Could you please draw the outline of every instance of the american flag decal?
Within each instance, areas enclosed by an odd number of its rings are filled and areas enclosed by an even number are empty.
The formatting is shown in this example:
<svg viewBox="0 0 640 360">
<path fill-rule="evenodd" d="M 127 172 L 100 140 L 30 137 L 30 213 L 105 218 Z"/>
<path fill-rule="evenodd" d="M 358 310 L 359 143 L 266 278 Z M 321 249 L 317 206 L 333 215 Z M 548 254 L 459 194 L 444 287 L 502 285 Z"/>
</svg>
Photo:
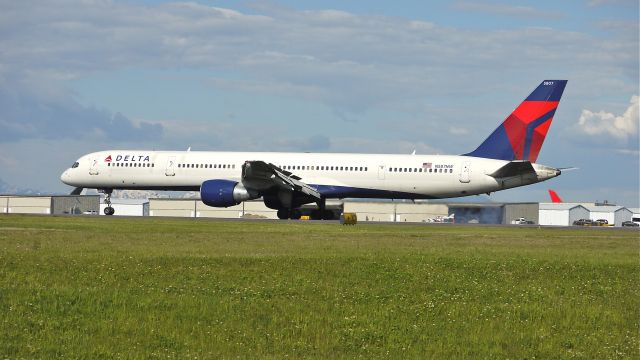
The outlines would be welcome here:
<svg viewBox="0 0 640 360">
<path fill-rule="evenodd" d="M 423 163 L 422 167 L 424 168 L 422 169 L 431 169 L 432 167 L 432 163 L 428 162 L 429 163 Z"/>
</svg>

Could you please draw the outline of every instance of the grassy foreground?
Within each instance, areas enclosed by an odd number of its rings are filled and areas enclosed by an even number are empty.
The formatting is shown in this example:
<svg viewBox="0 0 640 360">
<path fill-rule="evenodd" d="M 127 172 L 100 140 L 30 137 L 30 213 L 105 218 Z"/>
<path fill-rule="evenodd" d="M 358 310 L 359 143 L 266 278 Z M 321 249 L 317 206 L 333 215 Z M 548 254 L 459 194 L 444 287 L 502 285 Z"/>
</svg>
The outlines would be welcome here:
<svg viewBox="0 0 640 360">
<path fill-rule="evenodd" d="M 0 215 L 0 358 L 284 358 L 578 358 L 639 358 L 640 280 L 640 232 L 609 229 L 500 228 L 444 226 L 303 224 L 292 222 L 221 222 L 187 219 L 124 219 L 100 217 L 55 217 Z"/>
</svg>

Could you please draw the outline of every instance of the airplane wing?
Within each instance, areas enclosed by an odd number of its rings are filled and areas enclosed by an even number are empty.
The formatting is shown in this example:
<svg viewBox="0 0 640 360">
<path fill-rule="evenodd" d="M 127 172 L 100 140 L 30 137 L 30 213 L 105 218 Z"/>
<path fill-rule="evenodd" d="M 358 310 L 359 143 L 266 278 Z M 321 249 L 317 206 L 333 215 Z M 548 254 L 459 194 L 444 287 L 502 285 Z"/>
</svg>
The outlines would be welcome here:
<svg viewBox="0 0 640 360">
<path fill-rule="evenodd" d="M 293 192 L 298 192 L 316 199 L 321 199 L 321 195 L 316 189 L 301 181 L 301 178 L 288 171 L 279 168 L 271 163 L 267 163 L 263 161 L 246 161 L 242 167 L 242 182 L 244 186 L 261 192 L 274 188 L 285 190 Z"/>
<path fill-rule="evenodd" d="M 497 178 L 506 178 L 515 176 L 528 175 L 530 174 L 535 175 L 536 173 L 530 161 L 511 161 L 505 165 L 494 172 L 487 175 Z"/>
</svg>

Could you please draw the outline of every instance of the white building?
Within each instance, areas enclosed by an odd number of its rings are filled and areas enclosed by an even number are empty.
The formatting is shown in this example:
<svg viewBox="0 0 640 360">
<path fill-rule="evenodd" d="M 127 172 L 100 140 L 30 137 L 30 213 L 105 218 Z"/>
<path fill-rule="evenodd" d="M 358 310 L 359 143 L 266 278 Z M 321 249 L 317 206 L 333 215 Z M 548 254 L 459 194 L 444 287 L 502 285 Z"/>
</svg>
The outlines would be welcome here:
<svg viewBox="0 0 640 360">
<path fill-rule="evenodd" d="M 238 205 L 225 208 L 210 207 L 201 202 L 200 199 L 171 199 L 160 198 L 149 200 L 149 216 L 193 217 L 212 218 L 243 218 L 266 219 L 277 219 L 277 214 L 276 210 L 267 208 L 262 201 L 246 201 Z"/>
<path fill-rule="evenodd" d="M 593 220 L 603 219 L 607 220 L 609 224 L 613 224 L 618 227 L 622 226 L 622 222 L 626 221 L 630 221 L 632 218 L 632 212 L 625 207 L 620 206 L 604 205 L 590 205 L 585 207 L 590 211 L 589 218 Z"/>
<path fill-rule="evenodd" d="M 52 196 L 31 196 L 9 195 L 4 196 L 0 196 L 0 213 L 39 214 L 51 214 L 52 202 Z"/>
<path fill-rule="evenodd" d="M 568 226 L 572 225 L 575 220 L 584 219 L 588 219 L 590 215 L 588 209 L 584 206 L 578 204 L 564 203 L 540 203 L 539 208 L 539 225 Z"/>
<path fill-rule="evenodd" d="M 384 202 L 356 201 L 348 200 L 344 202 L 344 212 L 356 213 L 359 221 L 408 222 L 425 222 L 440 217 L 445 217 L 449 215 L 449 207 L 445 204 L 418 203 L 408 202 Z"/>
</svg>

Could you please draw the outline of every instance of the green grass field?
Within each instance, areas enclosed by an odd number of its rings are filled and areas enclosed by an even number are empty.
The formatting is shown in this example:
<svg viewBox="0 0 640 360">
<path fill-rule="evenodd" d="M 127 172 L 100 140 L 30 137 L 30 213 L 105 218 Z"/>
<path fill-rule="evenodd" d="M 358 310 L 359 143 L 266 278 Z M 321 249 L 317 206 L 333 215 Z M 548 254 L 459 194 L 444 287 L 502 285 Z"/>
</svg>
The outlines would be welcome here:
<svg viewBox="0 0 640 360">
<path fill-rule="evenodd" d="M 449 226 L 303 224 L 295 222 L 226 222 L 187 219 L 68 217 L 0 215 L 0 358 L 196 358 L 531 358 L 639 358 L 640 280 L 640 232 L 611 229 L 569 229 Z"/>
</svg>

